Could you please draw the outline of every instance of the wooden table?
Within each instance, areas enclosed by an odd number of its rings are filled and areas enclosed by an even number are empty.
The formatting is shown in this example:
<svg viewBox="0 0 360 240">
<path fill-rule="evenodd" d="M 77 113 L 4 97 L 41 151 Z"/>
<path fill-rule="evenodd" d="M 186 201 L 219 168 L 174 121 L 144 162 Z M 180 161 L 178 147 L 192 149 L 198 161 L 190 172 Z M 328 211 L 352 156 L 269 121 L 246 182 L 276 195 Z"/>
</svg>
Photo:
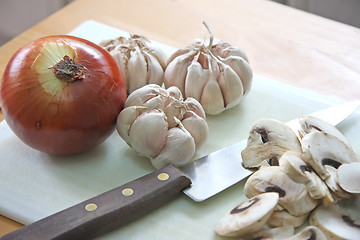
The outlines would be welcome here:
<svg viewBox="0 0 360 240">
<path fill-rule="evenodd" d="M 189 0 L 176 1 L 170 0 L 141 1 L 137 0 L 77 0 L 52 15 L 41 22 L 0 47 L 0 75 L 2 75 L 5 67 L 12 54 L 20 47 L 30 41 L 46 35 L 57 34 L 66 34 L 83 22 L 91 19 L 131 32 L 140 33 L 151 39 L 179 48 L 188 44 L 195 38 L 209 36 L 201 21 L 206 21 L 211 27 L 216 37 L 244 49 L 248 56 L 254 73 L 284 82 L 300 88 L 308 89 L 321 94 L 346 101 L 358 99 L 360 94 L 360 29 L 300 11 L 272 2 L 264 0 L 216 0 L 212 1 L 202 0 L 193 1 Z M 0 216 L 0 236 L 21 227 L 22 225 Z M 4 118 L 0 112 L 0 121 Z"/>
</svg>

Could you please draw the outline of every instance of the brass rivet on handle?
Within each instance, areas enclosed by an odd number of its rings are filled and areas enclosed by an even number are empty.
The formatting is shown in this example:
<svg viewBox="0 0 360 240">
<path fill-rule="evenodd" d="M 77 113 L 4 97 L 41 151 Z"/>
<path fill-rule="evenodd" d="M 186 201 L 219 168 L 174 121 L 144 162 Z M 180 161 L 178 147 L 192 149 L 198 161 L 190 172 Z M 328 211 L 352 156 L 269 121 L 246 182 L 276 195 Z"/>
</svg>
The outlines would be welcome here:
<svg viewBox="0 0 360 240">
<path fill-rule="evenodd" d="M 85 210 L 89 212 L 95 211 L 97 209 L 97 205 L 94 203 L 90 203 L 85 206 Z"/>
<path fill-rule="evenodd" d="M 162 181 L 168 180 L 169 179 L 169 175 L 166 173 L 161 173 L 157 175 L 157 178 Z"/>
<path fill-rule="evenodd" d="M 122 190 L 122 195 L 127 196 L 131 196 L 134 192 L 134 190 L 130 188 L 126 188 Z"/>
</svg>

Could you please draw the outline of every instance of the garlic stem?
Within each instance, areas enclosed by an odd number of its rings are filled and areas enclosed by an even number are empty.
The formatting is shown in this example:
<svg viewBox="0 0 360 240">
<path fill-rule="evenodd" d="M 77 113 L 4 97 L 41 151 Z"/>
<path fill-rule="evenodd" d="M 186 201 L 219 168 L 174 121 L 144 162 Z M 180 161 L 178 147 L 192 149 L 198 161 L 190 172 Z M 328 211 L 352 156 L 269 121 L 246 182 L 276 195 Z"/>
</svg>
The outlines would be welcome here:
<svg viewBox="0 0 360 240">
<path fill-rule="evenodd" d="M 207 48 L 210 50 L 211 50 L 213 44 L 213 40 L 214 36 L 211 29 L 210 28 L 208 24 L 204 21 L 203 22 L 203 23 L 209 32 L 210 36 L 210 39 L 209 44 Z"/>
</svg>

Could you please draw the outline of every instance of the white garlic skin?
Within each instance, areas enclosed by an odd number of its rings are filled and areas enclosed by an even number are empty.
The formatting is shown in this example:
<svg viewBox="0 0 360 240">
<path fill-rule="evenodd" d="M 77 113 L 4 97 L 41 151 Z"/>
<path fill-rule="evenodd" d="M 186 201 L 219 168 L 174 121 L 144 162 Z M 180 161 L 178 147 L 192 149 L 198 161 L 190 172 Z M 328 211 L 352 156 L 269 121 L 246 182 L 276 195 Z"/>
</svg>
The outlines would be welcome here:
<svg viewBox="0 0 360 240">
<path fill-rule="evenodd" d="M 184 100 L 180 90 L 176 87 L 171 87 L 166 90 L 155 84 L 148 84 L 132 92 L 128 97 L 125 104 L 125 108 L 120 112 L 117 119 L 116 128 L 121 138 L 140 155 L 150 158 L 152 163 L 155 168 L 160 168 L 170 164 L 177 166 L 181 166 L 191 162 L 196 150 L 206 141 L 209 131 L 205 116 L 205 112 L 200 103 L 193 98 L 188 98 Z"/>
<path fill-rule="evenodd" d="M 160 86 L 163 84 L 164 72 L 167 61 L 167 57 L 163 50 L 154 46 L 148 39 L 141 35 L 137 34 L 130 34 L 130 38 L 122 37 L 123 36 L 113 39 L 103 40 L 98 44 L 110 53 L 119 65 L 126 81 L 127 93 L 129 94 L 135 90 L 147 84 L 156 84 Z"/>
<path fill-rule="evenodd" d="M 191 97 L 199 101 L 207 114 L 214 115 L 219 114 L 225 110 L 235 106 L 240 103 L 242 99 L 251 89 L 253 75 L 246 55 L 241 49 L 216 39 L 213 45 L 207 46 L 205 42 L 198 40 L 186 47 L 178 50 L 169 57 L 168 64 L 164 74 L 164 81 L 165 87 L 176 86 L 181 90 L 184 98 Z"/>
</svg>

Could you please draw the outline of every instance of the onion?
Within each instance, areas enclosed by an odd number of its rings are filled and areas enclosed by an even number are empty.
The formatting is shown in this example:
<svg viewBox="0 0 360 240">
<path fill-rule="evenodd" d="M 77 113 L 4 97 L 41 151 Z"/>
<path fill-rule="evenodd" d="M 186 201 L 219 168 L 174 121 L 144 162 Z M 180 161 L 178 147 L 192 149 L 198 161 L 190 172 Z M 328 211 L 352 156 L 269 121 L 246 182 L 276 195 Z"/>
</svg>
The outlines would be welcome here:
<svg viewBox="0 0 360 240">
<path fill-rule="evenodd" d="M 0 87 L 0 103 L 6 122 L 12 130 L 24 143 L 33 148 L 49 154 L 60 155 L 66 155 L 79 153 L 89 150 L 104 141 L 114 130 L 117 116 L 123 108 L 126 98 L 126 88 L 124 79 L 121 71 L 117 64 L 110 54 L 97 45 L 84 39 L 65 35 L 55 35 L 38 39 L 24 46 L 15 53 L 10 60 L 4 72 Z"/>
</svg>

